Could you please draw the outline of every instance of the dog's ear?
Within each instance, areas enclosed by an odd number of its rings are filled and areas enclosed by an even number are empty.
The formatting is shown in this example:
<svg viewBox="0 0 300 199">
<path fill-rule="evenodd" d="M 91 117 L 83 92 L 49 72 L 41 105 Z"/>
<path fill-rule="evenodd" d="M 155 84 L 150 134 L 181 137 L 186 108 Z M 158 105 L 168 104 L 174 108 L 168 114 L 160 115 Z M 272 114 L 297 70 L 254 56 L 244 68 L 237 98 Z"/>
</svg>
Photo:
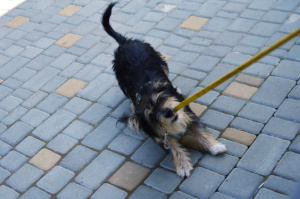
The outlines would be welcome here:
<svg viewBox="0 0 300 199">
<path fill-rule="evenodd" d="M 130 129 L 134 130 L 138 132 L 140 131 L 140 118 L 137 114 L 134 114 L 130 115 L 124 115 L 118 120 L 121 122 L 129 126 L 130 128 Z"/>
</svg>

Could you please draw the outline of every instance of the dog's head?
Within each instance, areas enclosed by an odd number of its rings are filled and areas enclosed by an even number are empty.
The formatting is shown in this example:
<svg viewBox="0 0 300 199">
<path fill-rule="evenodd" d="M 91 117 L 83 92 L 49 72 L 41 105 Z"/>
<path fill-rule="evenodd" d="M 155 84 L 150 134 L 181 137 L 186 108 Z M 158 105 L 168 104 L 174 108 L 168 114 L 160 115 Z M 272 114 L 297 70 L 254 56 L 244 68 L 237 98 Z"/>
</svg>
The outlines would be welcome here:
<svg viewBox="0 0 300 199">
<path fill-rule="evenodd" d="M 175 95 L 179 95 L 176 89 L 169 83 L 155 83 L 152 87 L 150 94 L 140 97 L 138 105 L 134 107 L 133 114 L 126 119 L 130 127 L 138 131 L 140 130 L 149 131 L 149 127 L 155 135 L 163 135 L 162 133 L 166 132 L 176 134 L 184 133 L 192 120 L 191 114 L 183 109 L 176 111 L 175 113 L 174 108 L 179 103 L 179 99 Z"/>
</svg>

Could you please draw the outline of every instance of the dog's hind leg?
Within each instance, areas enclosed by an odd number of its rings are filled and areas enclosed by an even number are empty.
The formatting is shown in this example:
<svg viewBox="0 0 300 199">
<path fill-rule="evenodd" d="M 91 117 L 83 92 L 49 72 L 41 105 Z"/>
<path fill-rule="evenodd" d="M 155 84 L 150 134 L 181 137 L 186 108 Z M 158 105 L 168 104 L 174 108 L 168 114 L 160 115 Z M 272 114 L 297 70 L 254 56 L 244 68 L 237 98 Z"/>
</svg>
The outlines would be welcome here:
<svg viewBox="0 0 300 199">
<path fill-rule="evenodd" d="M 227 150 L 226 149 L 225 145 L 221 143 L 214 138 L 211 133 L 210 133 L 204 128 L 199 129 L 196 125 L 190 125 L 187 132 L 186 133 L 183 137 L 181 141 L 182 144 L 187 147 L 190 148 L 197 150 L 203 150 L 208 151 L 213 155 L 217 155 L 225 152 Z"/>
<path fill-rule="evenodd" d="M 188 155 L 188 152 L 183 148 L 181 146 L 176 139 L 172 138 L 173 137 L 168 137 L 167 140 L 169 146 L 170 146 L 173 159 L 173 162 L 176 168 L 177 174 L 181 177 L 190 176 L 191 172 L 193 168 L 190 162 L 190 159 Z"/>
</svg>

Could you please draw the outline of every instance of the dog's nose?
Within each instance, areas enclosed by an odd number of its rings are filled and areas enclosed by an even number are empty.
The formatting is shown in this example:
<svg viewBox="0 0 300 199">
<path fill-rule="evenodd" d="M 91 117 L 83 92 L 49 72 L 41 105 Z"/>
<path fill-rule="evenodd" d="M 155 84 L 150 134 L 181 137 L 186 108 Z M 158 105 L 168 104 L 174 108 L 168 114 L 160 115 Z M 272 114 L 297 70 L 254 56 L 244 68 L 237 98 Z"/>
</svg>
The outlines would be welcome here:
<svg viewBox="0 0 300 199">
<path fill-rule="evenodd" d="M 168 118 L 172 117 L 174 115 L 174 111 L 171 109 L 167 109 L 165 113 L 165 117 Z"/>
</svg>

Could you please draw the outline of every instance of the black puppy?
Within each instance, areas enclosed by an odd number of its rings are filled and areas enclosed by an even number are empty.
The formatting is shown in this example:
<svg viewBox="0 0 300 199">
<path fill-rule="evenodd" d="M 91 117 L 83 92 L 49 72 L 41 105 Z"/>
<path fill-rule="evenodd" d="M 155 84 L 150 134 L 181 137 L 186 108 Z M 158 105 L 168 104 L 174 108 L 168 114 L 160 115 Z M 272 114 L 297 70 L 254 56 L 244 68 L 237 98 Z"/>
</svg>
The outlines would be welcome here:
<svg viewBox="0 0 300 199">
<path fill-rule="evenodd" d="M 120 120 L 128 125 L 137 131 L 143 130 L 147 134 L 158 144 L 171 149 L 174 164 L 178 175 L 182 177 L 190 175 L 192 168 L 187 151 L 182 145 L 198 150 L 206 150 L 215 155 L 222 153 L 226 151 L 226 147 L 220 143 L 206 130 L 204 125 L 198 121 L 198 117 L 194 114 L 188 106 L 176 112 L 172 109 L 180 102 L 185 99 L 178 88 L 174 87 L 168 77 L 168 68 L 167 64 L 162 58 L 161 54 L 153 49 L 149 44 L 139 40 L 129 39 L 114 31 L 109 23 L 111 11 L 115 3 L 110 3 L 104 13 L 102 19 L 102 23 L 104 30 L 118 42 L 119 46 L 115 52 L 115 58 L 113 62 L 113 68 L 120 87 L 124 93 L 131 101 L 132 115 L 123 116 Z"/>
</svg>

